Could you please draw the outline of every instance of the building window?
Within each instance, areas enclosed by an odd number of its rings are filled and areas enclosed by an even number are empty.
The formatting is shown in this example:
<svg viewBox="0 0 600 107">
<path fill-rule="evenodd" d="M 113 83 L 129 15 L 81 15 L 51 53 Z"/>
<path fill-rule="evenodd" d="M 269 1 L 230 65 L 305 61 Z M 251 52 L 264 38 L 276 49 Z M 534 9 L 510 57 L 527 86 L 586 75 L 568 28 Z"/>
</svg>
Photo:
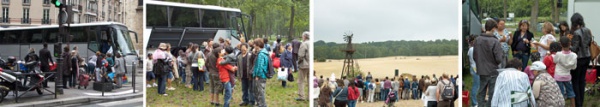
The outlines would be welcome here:
<svg viewBox="0 0 600 107">
<path fill-rule="evenodd" d="M 2 4 L 10 4 L 10 0 L 2 0 Z"/>
<path fill-rule="evenodd" d="M 30 4 L 31 0 L 23 0 L 23 4 Z"/>
<path fill-rule="evenodd" d="M 9 8 L 7 7 L 3 7 L 2 10 L 2 21 L 1 19 L 2 23 L 9 23 L 9 18 L 10 20 L 9 15 Z"/>
<path fill-rule="evenodd" d="M 43 3 L 44 4 L 50 4 L 50 0 L 44 0 Z"/>
<path fill-rule="evenodd" d="M 29 22 L 30 24 L 29 12 L 29 8 L 24 8 L 23 10 L 23 14 L 22 23 L 28 24 Z"/>
<path fill-rule="evenodd" d="M 50 24 L 51 20 L 50 22 L 49 13 L 49 9 L 44 9 L 43 12 L 42 24 Z"/>
</svg>

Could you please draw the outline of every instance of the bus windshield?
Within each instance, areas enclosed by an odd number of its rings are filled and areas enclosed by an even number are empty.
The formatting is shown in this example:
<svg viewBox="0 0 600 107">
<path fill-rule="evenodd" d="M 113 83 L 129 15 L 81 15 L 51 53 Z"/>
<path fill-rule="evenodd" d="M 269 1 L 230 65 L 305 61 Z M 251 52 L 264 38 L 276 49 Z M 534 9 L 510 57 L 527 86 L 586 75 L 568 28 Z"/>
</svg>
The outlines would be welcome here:
<svg viewBox="0 0 600 107">
<path fill-rule="evenodd" d="M 132 43 L 131 41 L 132 41 L 128 31 L 127 28 L 123 27 L 115 27 L 117 28 L 116 33 L 117 33 L 116 37 L 116 41 L 115 42 L 117 46 L 123 55 L 135 55 L 138 53 L 136 53 Z"/>
</svg>

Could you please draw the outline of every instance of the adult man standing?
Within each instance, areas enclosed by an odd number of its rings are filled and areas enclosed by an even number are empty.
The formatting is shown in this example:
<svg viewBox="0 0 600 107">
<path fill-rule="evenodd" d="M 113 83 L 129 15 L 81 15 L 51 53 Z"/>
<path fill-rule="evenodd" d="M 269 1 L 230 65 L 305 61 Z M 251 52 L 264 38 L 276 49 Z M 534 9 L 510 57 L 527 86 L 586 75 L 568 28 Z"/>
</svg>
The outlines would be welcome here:
<svg viewBox="0 0 600 107">
<path fill-rule="evenodd" d="M 480 86 L 477 97 L 478 101 L 477 101 L 479 105 L 488 107 L 491 106 L 491 103 L 485 101 L 486 94 L 491 102 L 494 98 L 493 96 L 496 79 L 498 75 L 496 69 L 500 68 L 498 66 L 502 61 L 503 56 L 503 52 L 500 43 L 497 38 L 493 35 L 493 31 L 497 30 L 497 25 L 496 21 L 492 20 L 487 20 L 485 26 L 486 32 L 477 38 L 476 39 L 474 45 L 474 59 L 476 63 L 477 69 L 477 74 L 480 75 Z"/>
<path fill-rule="evenodd" d="M 41 67 L 42 72 L 49 72 L 50 70 L 49 66 L 50 62 L 53 64 L 55 63 L 53 62 L 51 53 L 48 49 L 48 45 L 49 44 L 45 43 L 44 42 L 43 47 L 39 52 L 39 55 L 41 64 L 40 69 Z M 48 81 L 44 81 L 43 83 L 43 87 L 48 87 L 47 82 Z M 49 75 L 45 75 L 46 78 Z M 60 51 L 59 49 L 58 51 Z"/>
<path fill-rule="evenodd" d="M 211 104 L 218 106 L 220 105 L 218 96 L 223 93 L 223 86 L 221 82 L 220 81 L 218 70 L 216 66 L 217 62 L 218 54 L 222 49 L 219 44 L 220 43 L 214 43 L 213 46 L 214 48 L 209 53 L 207 61 L 206 66 L 209 71 L 210 74 L 209 79 L 210 77 L 211 95 Z"/>
<path fill-rule="evenodd" d="M 302 44 L 299 49 L 298 55 L 299 55 L 298 59 L 300 72 L 298 73 L 299 75 L 298 88 L 299 86 L 298 96 L 299 94 L 298 98 L 296 98 L 297 101 L 301 101 L 305 100 L 306 94 L 306 93 L 304 90 L 304 88 L 308 85 L 304 84 L 307 82 L 309 75 L 310 63 L 309 58 L 310 60 L 310 52 L 309 54 L 310 47 L 309 47 L 311 43 L 309 40 L 309 32 L 307 31 L 302 34 L 303 41 Z"/>
</svg>

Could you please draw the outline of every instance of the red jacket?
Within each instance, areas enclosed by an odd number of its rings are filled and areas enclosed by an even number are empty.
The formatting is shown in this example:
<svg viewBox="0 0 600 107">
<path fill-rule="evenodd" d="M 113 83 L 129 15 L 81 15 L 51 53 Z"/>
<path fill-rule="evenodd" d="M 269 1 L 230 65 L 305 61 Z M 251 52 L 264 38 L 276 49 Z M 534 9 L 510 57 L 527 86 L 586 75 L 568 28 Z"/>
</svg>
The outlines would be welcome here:
<svg viewBox="0 0 600 107">
<path fill-rule="evenodd" d="M 359 92 L 358 88 L 354 87 L 355 86 L 351 86 L 349 87 L 348 88 L 348 100 L 357 100 L 360 93 Z"/>
<path fill-rule="evenodd" d="M 229 71 L 233 69 L 233 66 L 229 64 L 221 65 L 222 64 L 217 64 L 217 68 L 218 68 L 219 75 L 221 82 L 229 82 L 230 80 Z M 217 63 L 219 63 L 225 59 L 222 58 L 218 58 Z"/>
<path fill-rule="evenodd" d="M 544 65 L 546 65 L 546 69 L 549 74 L 553 77 L 554 77 L 556 64 L 554 63 L 552 55 L 554 54 L 549 54 L 551 55 L 546 55 L 543 60 Z"/>
</svg>

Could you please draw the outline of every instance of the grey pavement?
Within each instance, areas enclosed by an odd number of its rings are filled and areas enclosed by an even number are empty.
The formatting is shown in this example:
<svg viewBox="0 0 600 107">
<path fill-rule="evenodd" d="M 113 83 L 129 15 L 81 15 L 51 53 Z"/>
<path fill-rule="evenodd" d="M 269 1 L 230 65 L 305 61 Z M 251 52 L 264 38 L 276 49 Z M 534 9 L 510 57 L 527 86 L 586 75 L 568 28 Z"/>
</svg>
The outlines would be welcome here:
<svg viewBox="0 0 600 107">
<path fill-rule="evenodd" d="M 73 88 L 67 89 L 63 89 L 64 94 L 58 95 L 58 99 L 53 96 L 55 95 L 44 90 L 43 95 L 38 95 L 36 91 L 31 91 L 27 93 L 20 98 L 18 103 L 15 103 L 15 96 L 11 91 L 2 103 L 0 103 L 0 106 L 64 106 L 69 106 L 74 104 L 77 106 L 81 106 L 81 104 L 87 104 L 104 103 L 110 101 L 121 100 L 133 98 L 138 97 L 143 97 L 143 92 L 144 88 L 143 81 L 145 81 L 145 77 L 143 77 L 143 72 L 141 67 L 136 68 L 135 89 L 135 94 L 134 92 L 132 83 L 133 77 L 130 73 L 126 74 L 128 77 L 128 83 L 124 84 L 122 88 L 114 89 L 113 91 L 104 93 L 104 96 L 102 96 L 102 92 L 93 90 L 93 81 L 91 81 L 87 89 L 81 88 L 82 89 Z M 50 88 L 46 88 L 54 92 L 55 85 L 54 82 L 49 82 L 48 84 Z M 19 92 L 20 96 L 23 92 Z M 100 99 L 102 101 L 96 101 Z"/>
</svg>

